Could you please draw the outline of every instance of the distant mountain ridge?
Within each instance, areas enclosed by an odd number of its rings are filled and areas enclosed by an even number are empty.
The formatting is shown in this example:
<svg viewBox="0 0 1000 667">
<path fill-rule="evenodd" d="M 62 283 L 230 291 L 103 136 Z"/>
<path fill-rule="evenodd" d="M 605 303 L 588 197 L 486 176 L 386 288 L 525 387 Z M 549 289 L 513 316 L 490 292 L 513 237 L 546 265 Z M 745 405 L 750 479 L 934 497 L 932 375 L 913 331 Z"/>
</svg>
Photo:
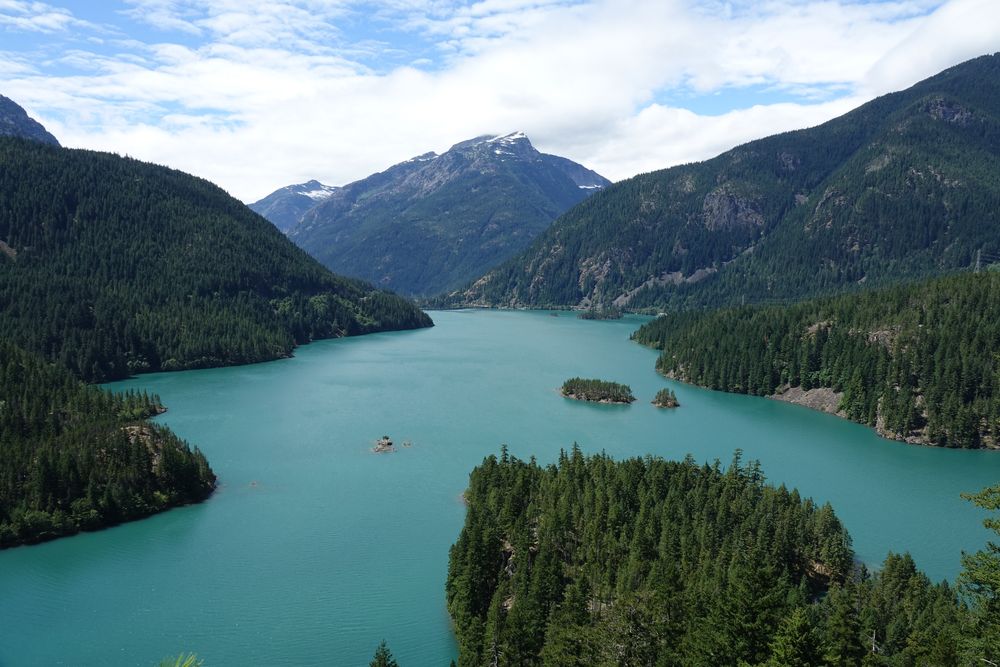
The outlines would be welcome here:
<svg viewBox="0 0 1000 667">
<path fill-rule="evenodd" d="M 44 128 L 44 126 L 29 116 L 25 110 L 12 100 L 0 94 L 0 136 L 17 136 L 59 146 L 58 140 Z"/>
<path fill-rule="evenodd" d="M 282 231 L 287 233 L 299 222 L 304 214 L 310 209 L 329 198 L 339 187 L 325 185 L 315 180 L 311 180 L 305 183 L 287 186 L 248 206 L 253 210 L 266 218 Z"/>
<path fill-rule="evenodd" d="M 538 152 L 523 132 L 497 136 L 486 135 L 458 143 L 440 155 L 433 152 L 422 154 L 361 180 L 330 191 L 330 195 L 301 215 L 301 221 L 288 232 L 291 239 L 333 271 L 371 281 L 378 286 L 411 295 L 431 295 L 455 288 L 526 247 L 556 217 L 586 197 L 610 184 L 606 178 L 568 159 Z M 250 206 L 283 229 L 288 219 L 273 208 L 277 200 L 291 201 L 283 189 Z"/>
<path fill-rule="evenodd" d="M 753 141 L 704 162 L 679 166 L 626 179 L 581 203 L 561 217 L 524 252 L 442 300 L 441 304 L 527 307 L 607 305 L 622 308 L 679 309 L 800 298 L 933 275 L 973 265 L 977 256 L 1000 256 L 1000 56 L 992 54 L 955 66 L 902 92 L 885 95 L 821 126 Z"/>
</svg>

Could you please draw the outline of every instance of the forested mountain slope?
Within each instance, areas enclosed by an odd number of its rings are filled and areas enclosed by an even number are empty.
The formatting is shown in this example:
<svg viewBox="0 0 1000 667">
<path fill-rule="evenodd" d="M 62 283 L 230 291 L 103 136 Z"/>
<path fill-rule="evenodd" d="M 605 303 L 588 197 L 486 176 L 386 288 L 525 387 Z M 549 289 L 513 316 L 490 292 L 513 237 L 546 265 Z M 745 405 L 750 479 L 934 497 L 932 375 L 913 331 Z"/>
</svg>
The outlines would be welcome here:
<svg viewBox="0 0 1000 667">
<path fill-rule="evenodd" d="M 301 223 L 289 232 L 290 238 L 332 270 L 345 275 L 355 276 L 401 293 L 425 296 L 456 288 L 523 249 L 559 215 L 590 194 L 610 184 L 605 178 L 565 158 L 539 153 L 522 132 L 498 137 L 485 136 L 459 143 L 441 155 L 427 153 L 331 192 L 328 198 L 305 213 Z"/>
<path fill-rule="evenodd" d="M 610 305 L 626 308 L 679 309 L 778 299 L 789 300 L 934 274 L 973 265 L 979 252 L 990 258 L 1000 254 L 1000 57 L 992 54 L 955 66 L 906 90 L 878 98 L 845 115 L 814 128 L 777 135 L 742 145 L 707 161 L 641 175 L 616 184 L 566 212 L 524 252 L 441 302 L 501 306 Z"/>
<path fill-rule="evenodd" d="M 607 665 L 762 666 L 958 665 L 997 655 L 996 638 L 986 626 L 974 627 L 949 584 L 932 585 L 908 556 L 890 555 L 874 578 L 853 562 L 850 539 L 829 505 L 818 506 L 795 491 L 767 485 L 757 464 L 743 465 L 737 457 L 729 468 L 647 458 L 616 462 L 603 455 L 585 457 L 575 448 L 548 468 L 507 456 L 487 458 L 470 476 L 465 524 L 450 554 L 446 594 L 459 643 L 459 667 L 525 665 Z M 872 639 L 878 644 L 878 655 L 871 655 Z"/>
<path fill-rule="evenodd" d="M 411 303 L 358 281 L 335 276 L 287 240 L 278 230 L 217 187 L 185 173 L 109 154 L 60 148 L 18 138 L 0 137 L 0 336 L 61 363 L 86 381 L 104 381 L 147 370 L 171 370 L 263 361 L 288 355 L 296 344 L 320 338 L 428 326 L 432 321 Z"/>
<path fill-rule="evenodd" d="M 634 339 L 662 350 L 656 369 L 670 376 L 714 389 L 767 396 L 793 389 L 807 399 L 809 393 L 824 395 L 829 408 L 853 420 L 874 427 L 884 436 L 907 441 L 953 447 L 1000 447 L 1000 283 L 1000 272 L 992 271 L 979 274 L 968 273 L 853 295 L 812 300 L 790 306 L 738 307 L 711 312 L 673 313 L 648 323 L 633 335 Z"/>
</svg>

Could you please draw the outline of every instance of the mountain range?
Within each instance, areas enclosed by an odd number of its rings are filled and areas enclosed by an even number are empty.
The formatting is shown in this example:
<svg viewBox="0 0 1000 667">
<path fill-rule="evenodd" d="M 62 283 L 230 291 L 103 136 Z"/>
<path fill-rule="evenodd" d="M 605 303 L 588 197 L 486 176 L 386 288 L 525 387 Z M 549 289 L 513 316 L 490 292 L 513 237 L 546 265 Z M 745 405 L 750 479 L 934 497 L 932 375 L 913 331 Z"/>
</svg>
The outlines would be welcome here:
<svg viewBox="0 0 1000 667">
<path fill-rule="evenodd" d="M 565 306 L 672 309 L 796 299 L 937 274 L 972 266 L 980 258 L 1000 255 L 1000 54 L 965 62 L 902 91 L 880 97 L 843 116 L 813 128 L 776 135 L 739 146 L 708 161 L 669 168 L 622 181 L 579 204 L 554 222 L 528 249 L 438 303 L 522 307 Z"/>
<path fill-rule="evenodd" d="M 381 287 L 409 295 L 431 295 L 456 288 L 523 249 L 559 215 L 589 195 L 610 185 L 608 179 L 568 159 L 538 152 L 525 134 L 517 132 L 500 136 L 483 136 L 458 143 L 443 154 L 426 153 L 338 189 L 314 182 L 284 188 L 249 206 L 289 233 L 292 240 L 333 271 L 367 280 Z M 298 213 L 300 221 L 289 229 L 289 223 Z"/>
</svg>

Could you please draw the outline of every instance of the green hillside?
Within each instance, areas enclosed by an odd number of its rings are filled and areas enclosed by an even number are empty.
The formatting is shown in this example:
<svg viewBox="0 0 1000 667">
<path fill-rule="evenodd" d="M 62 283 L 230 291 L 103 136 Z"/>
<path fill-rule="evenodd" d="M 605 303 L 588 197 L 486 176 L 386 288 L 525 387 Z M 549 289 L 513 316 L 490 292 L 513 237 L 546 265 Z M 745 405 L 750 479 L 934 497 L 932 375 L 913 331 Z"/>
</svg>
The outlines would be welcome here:
<svg viewBox="0 0 1000 667">
<path fill-rule="evenodd" d="M 287 240 L 279 231 L 214 185 L 181 172 L 109 154 L 64 149 L 15 138 L 0 139 L 0 336 L 63 364 L 86 381 L 120 379 L 134 372 L 193 368 L 255 362 L 289 355 L 295 345 L 322 338 L 431 326 L 430 319 L 409 302 L 358 281 L 335 276 Z"/>
<path fill-rule="evenodd" d="M 777 135 L 742 145 L 711 160 L 641 175 L 611 186 L 564 214 L 524 252 L 440 303 L 506 306 L 611 306 L 634 309 L 675 309 L 802 298 L 937 274 L 973 265 L 979 252 L 989 259 L 1000 257 L 1000 55 L 985 56 L 951 68 L 904 91 L 883 96 L 839 118 L 810 129 Z"/>
<path fill-rule="evenodd" d="M 853 295 L 813 300 L 790 306 L 740 307 L 705 313 L 691 312 L 671 314 L 648 323 L 633 335 L 634 339 L 663 351 L 656 365 L 660 373 L 715 389 L 768 396 L 794 388 L 806 391 L 830 390 L 831 407 L 850 419 L 876 428 L 885 437 L 952 447 L 1000 447 L 1000 329 L 1000 271 L 965 274 Z"/>
</svg>

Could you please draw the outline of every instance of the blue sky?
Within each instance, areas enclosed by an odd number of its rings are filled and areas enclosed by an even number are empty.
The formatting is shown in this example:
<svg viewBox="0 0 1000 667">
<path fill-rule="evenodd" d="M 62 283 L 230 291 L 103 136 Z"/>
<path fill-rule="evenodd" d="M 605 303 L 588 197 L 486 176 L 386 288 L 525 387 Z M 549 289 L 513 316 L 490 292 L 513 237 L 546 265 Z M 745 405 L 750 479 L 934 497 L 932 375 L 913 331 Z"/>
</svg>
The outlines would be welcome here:
<svg viewBox="0 0 1000 667">
<path fill-rule="evenodd" d="M 833 0 L 695 1 L 687 0 L 275 0 L 127 0 L 120 2 L 0 0 L 0 91 L 24 106 L 68 146 L 107 150 L 177 167 L 213 180 L 248 202 L 281 186 L 314 178 L 340 185 L 429 150 L 440 151 L 470 136 L 524 130 L 540 149 L 570 157 L 616 180 L 644 171 L 708 157 L 751 138 L 822 122 L 882 93 L 905 87 L 961 60 L 1000 50 L 1000 3 L 995 0 Z"/>
</svg>

